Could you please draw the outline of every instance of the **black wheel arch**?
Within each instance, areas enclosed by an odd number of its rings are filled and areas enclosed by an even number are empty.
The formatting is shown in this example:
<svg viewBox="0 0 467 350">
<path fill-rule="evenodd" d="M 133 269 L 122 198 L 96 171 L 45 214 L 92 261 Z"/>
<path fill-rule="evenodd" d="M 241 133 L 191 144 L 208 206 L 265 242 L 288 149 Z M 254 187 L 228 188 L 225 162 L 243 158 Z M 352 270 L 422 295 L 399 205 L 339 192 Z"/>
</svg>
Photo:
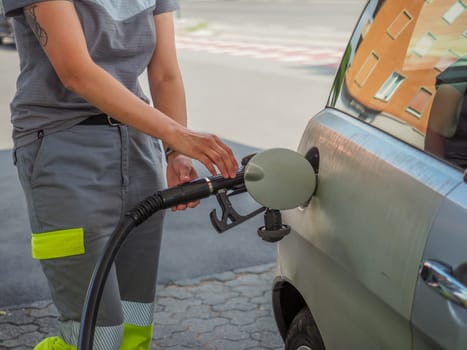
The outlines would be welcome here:
<svg viewBox="0 0 467 350">
<path fill-rule="evenodd" d="M 303 307 L 307 306 L 300 292 L 291 284 L 285 280 L 277 276 L 273 283 L 272 296 L 273 310 L 276 323 L 282 338 L 285 342 L 288 330 L 294 318 Z"/>
</svg>

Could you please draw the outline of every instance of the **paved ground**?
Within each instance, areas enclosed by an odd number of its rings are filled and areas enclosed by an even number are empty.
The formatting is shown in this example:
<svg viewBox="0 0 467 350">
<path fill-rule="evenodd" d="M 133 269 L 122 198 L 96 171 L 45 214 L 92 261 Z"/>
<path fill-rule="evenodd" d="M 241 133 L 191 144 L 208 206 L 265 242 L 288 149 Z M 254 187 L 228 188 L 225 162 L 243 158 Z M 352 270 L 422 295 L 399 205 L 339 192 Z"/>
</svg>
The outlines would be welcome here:
<svg viewBox="0 0 467 350">
<path fill-rule="evenodd" d="M 274 265 L 268 264 L 187 280 L 182 280 L 172 283 L 158 286 L 157 306 L 155 311 L 156 325 L 152 348 L 169 350 L 188 349 L 225 350 L 251 350 L 255 349 L 276 350 L 283 348 L 283 344 L 273 320 L 271 301 L 271 283 L 274 273 Z M 55 326 L 56 310 L 50 302 L 40 302 L 32 304 L 0 310 L 0 349 L 24 350 L 30 349 L 44 337 L 55 334 Z"/>
</svg>

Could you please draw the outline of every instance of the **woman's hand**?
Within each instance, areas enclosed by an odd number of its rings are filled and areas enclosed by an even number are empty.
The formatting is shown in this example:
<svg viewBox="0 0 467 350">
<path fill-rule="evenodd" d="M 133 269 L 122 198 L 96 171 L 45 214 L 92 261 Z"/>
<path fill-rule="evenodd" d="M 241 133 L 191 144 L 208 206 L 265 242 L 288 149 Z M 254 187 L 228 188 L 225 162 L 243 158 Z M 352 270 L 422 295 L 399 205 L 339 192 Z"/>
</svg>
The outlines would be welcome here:
<svg viewBox="0 0 467 350">
<path fill-rule="evenodd" d="M 164 144 L 169 146 L 173 149 L 193 159 L 200 161 L 209 171 L 213 175 L 219 174 L 215 167 L 226 178 L 234 178 L 239 167 L 238 163 L 233 153 L 232 149 L 223 142 L 216 135 L 197 132 L 178 125 L 164 139 Z"/>
<path fill-rule="evenodd" d="M 194 167 L 191 159 L 177 152 L 173 152 L 168 156 L 167 163 L 167 178 L 168 186 L 171 187 L 197 179 L 198 175 Z M 172 211 L 183 210 L 187 208 L 194 208 L 199 204 L 199 200 L 194 202 L 192 202 L 172 207 Z"/>
</svg>

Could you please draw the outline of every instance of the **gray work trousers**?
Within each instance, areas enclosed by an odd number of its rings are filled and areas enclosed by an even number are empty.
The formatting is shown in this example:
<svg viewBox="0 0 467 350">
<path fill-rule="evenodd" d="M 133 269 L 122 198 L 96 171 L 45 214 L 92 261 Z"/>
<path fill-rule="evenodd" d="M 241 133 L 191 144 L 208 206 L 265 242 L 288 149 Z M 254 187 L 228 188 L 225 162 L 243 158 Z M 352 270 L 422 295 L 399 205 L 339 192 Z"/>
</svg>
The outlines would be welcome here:
<svg viewBox="0 0 467 350">
<path fill-rule="evenodd" d="M 127 126 L 93 125 L 77 125 L 72 128 L 44 136 L 41 132 L 36 142 L 15 149 L 18 174 L 26 197 L 33 239 L 33 254 L 39 259 L 49 284 L 52 298 L 59 312 L 61 337 L 70 345 L 76 345 L 82 308 L 91 274 L 107 240 L 121 217 L 141 200 L 156 191 L 166 187 L 165 177 L 165 159 L 160 142 Z M 121 340 L 123 323 L 142 326 L 153 325 L 153 308 L 163 221 L 163 211 L 157 213 L 132 232 L 120 251 L 107 281 L 99 311 L 96 332 L 97 343 L 116 344 Z M 105 345 L 98 346 L 94 348 L 113 348 Z"/>
</svg>

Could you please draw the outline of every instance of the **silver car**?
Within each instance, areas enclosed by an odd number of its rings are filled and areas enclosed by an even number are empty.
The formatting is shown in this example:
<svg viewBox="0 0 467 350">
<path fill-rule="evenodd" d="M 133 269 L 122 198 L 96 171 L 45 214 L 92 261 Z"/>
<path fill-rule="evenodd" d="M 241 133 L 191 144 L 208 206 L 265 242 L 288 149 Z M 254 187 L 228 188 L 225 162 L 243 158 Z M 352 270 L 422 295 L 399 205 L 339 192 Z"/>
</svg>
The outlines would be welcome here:
<svg viewBox="0 0 467 350">
<path fill-rule="evenodd" d="M 309 120 L 298 149 L 312 163 L 318 178 L 317 189 L 311 200 L 300 208 L 283 212 L 284 222 L 292 227 L 291 233 L 278 243 L 277 272 L 273 287 L 273 304 L 276 321 L 287 349 L 307 350 L 430 349 L 467 349 L 467 177 L 464 172 L 467 167 L 467 2 L 463 0 L 370 0 L 362 13 L 344 54 L 325 108 Z"/>
</svg>

